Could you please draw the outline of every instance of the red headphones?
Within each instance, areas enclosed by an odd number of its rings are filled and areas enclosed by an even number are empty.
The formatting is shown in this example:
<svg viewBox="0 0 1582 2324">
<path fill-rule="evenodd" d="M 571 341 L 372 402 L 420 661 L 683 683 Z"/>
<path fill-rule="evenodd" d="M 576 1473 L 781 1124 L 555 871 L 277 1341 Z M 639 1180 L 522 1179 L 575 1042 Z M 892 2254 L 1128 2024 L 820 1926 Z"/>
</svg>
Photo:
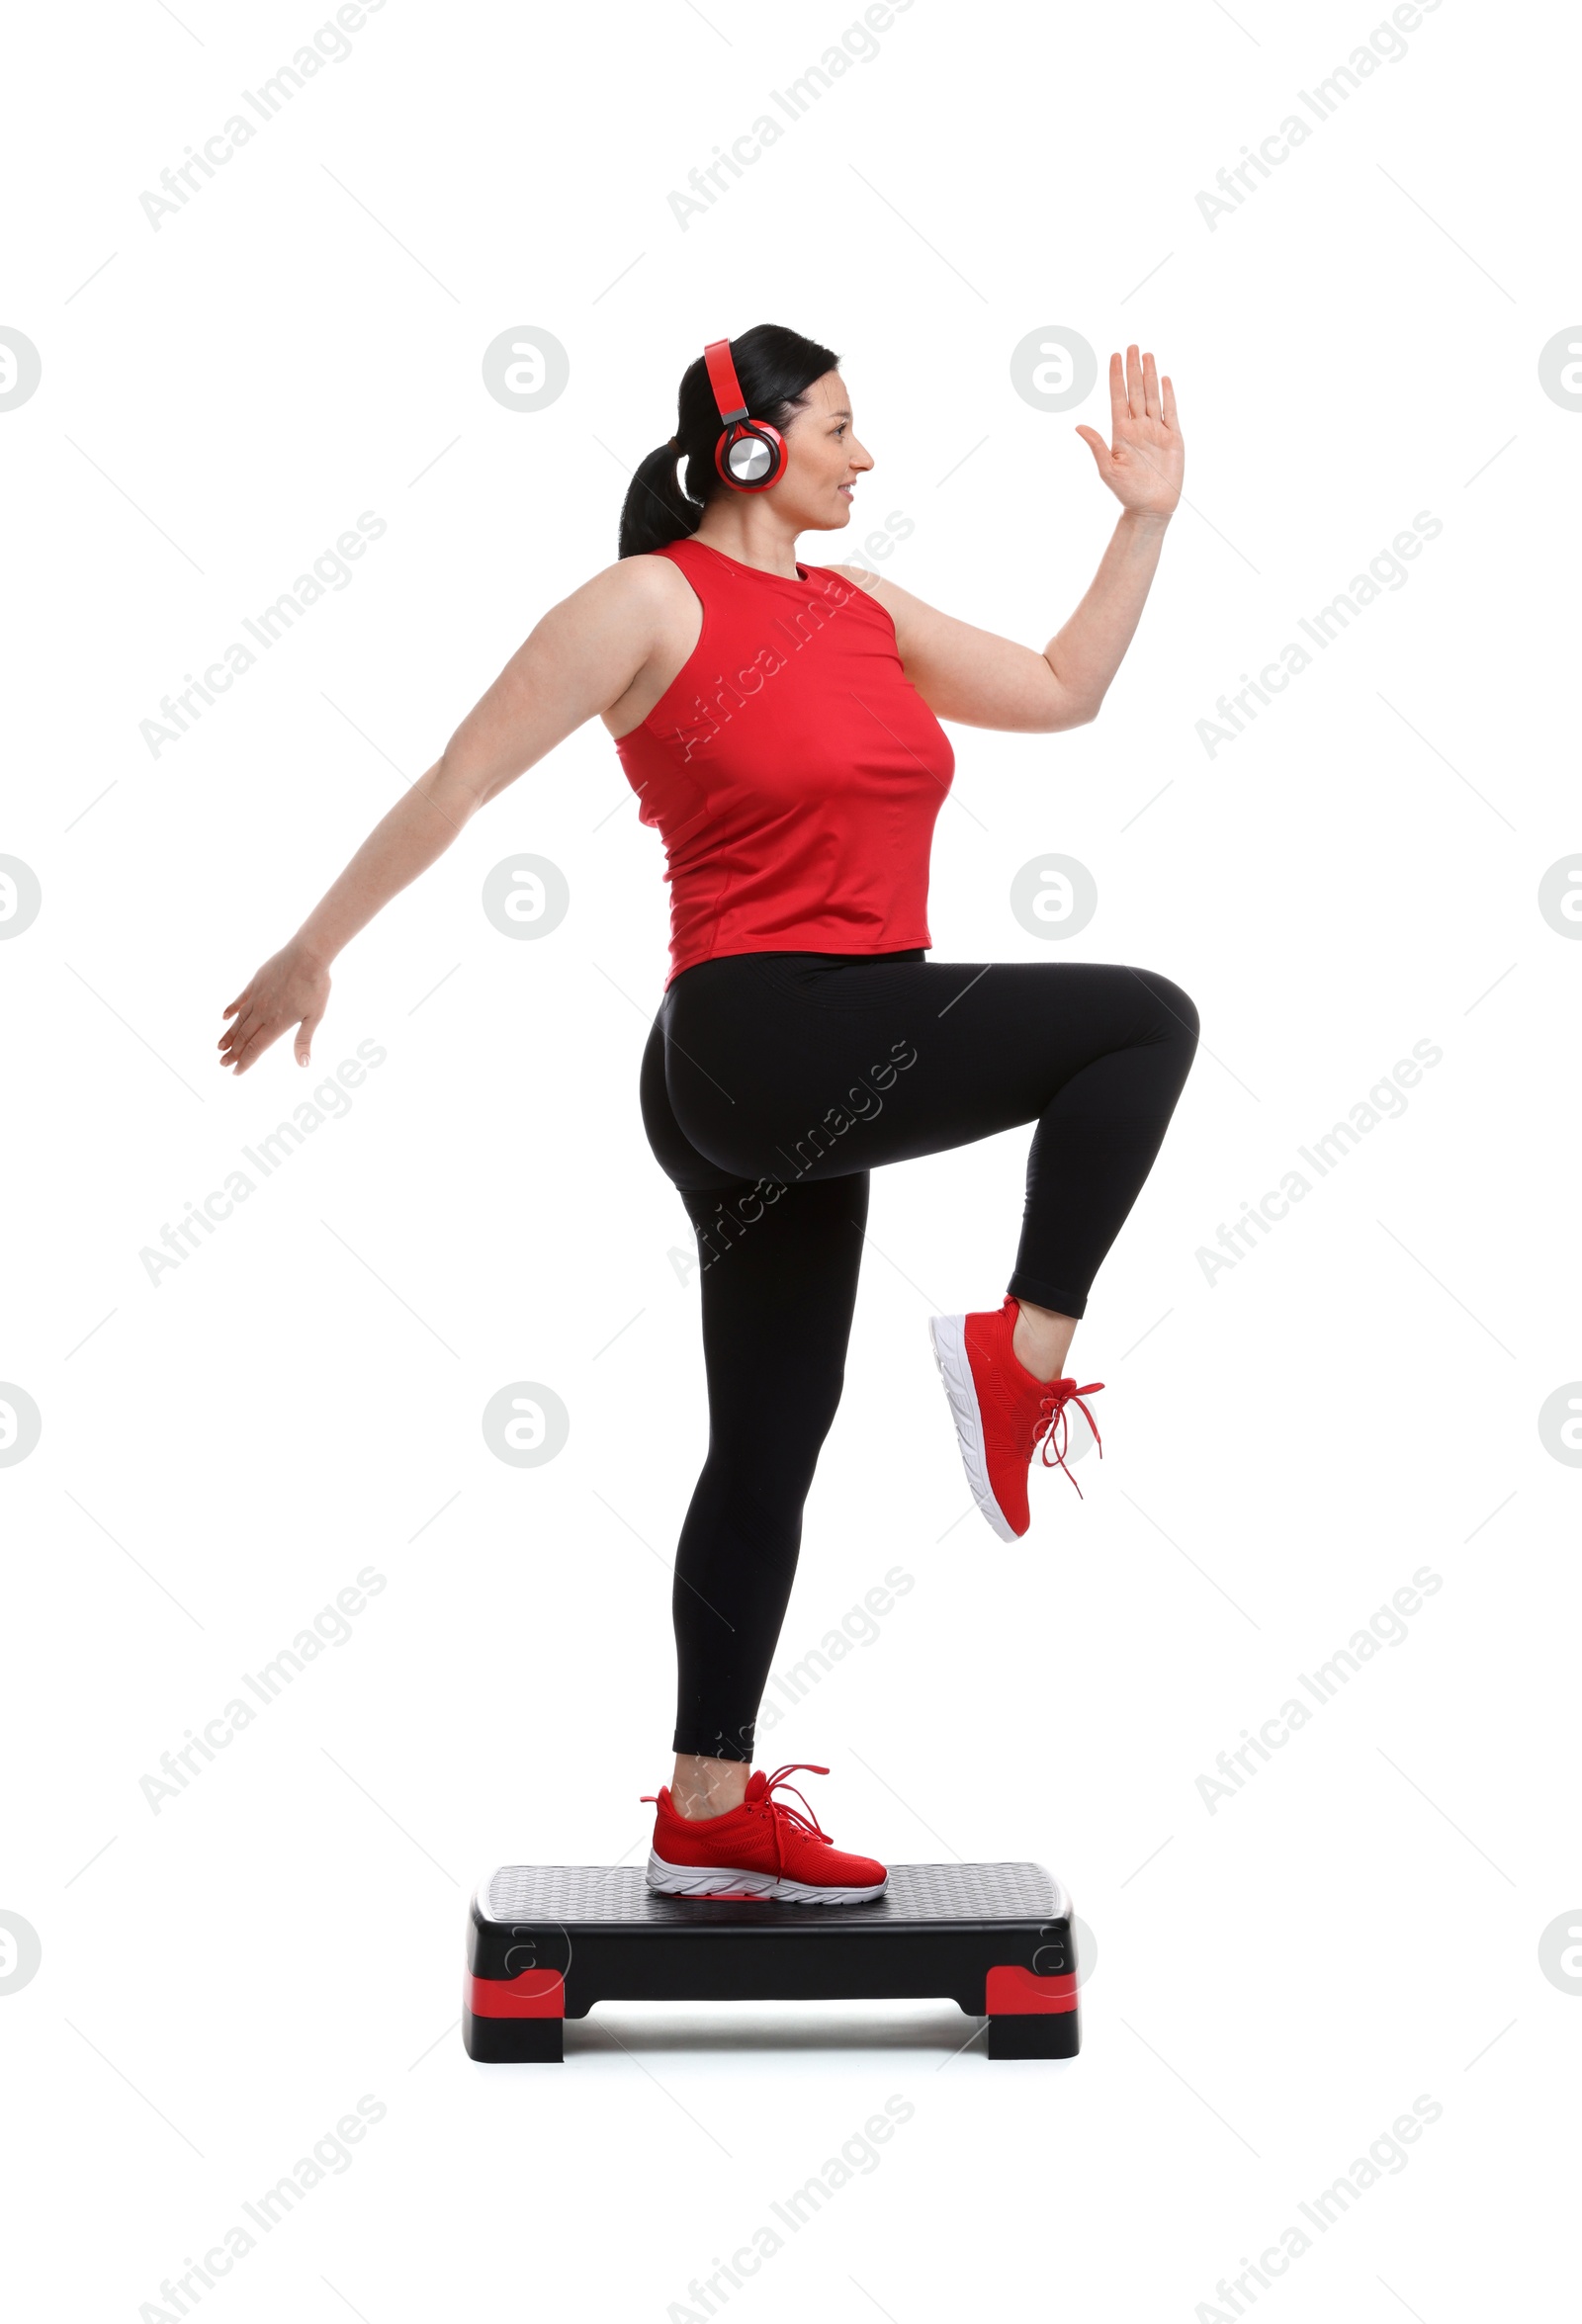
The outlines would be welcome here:
<svg viewBox="0 0 1582 2324">
<path fill-rule="evenodd" d="M 748 415 L 731 356 L 729 338 L 706 345 L 704 356 L 709 379 L 724 427 L 715 449 L 715 467 L 726 485 L 741 491 L 766 490 L 783 475 L 788 458 L 782 434 L 768 422 Z"/>
</svg>

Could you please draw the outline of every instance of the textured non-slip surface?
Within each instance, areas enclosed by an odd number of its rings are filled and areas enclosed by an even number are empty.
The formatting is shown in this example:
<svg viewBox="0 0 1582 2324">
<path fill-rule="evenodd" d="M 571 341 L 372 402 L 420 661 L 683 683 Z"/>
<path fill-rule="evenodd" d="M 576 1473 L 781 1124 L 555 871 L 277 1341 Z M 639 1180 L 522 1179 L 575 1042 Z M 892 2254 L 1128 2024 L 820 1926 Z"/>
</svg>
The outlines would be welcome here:
<svg viewBox="0 0 1582 2324">
<path fill-rule="evenodd" d="M 501 1867 L 478 1886 L 478 1907 L 481 1918 L 496 1924 L 623 1924 L 650 1927 L 794 1927 L 814 1934 L 826 1930 L 993 1922 L 1040 1923 L 1069 1917 L 1071 1900 L 1043 1866 L 1028 1862 L 891 1865 L 886 1893 L 870 1903 L 819 1906 L 693 1899 L 662 1895 L 648 1888 L 643 1866 L 513 1865 Z"/>
</svg>

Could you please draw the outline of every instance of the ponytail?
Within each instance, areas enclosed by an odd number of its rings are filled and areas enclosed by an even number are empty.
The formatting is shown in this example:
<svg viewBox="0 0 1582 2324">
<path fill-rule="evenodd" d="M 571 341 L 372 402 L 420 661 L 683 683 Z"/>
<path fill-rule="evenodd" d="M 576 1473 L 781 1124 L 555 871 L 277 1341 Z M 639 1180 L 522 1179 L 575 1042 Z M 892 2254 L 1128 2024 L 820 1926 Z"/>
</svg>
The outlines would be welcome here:
<svg viewBox="0 0 1582 2324">
<path fill-rule="evenodd" d="M 647 456 L 634 472 L 621 512 L 618 557 L 648 553 L 694 534 L 710 501 L 728 489 L 715 469 L 714 453 L 723 425 L 701 354 L 683 373 L 677 396 L 677 433 Z M 732 358 L 749 412 L 784 431 L 806 400 L 806 391 L 816 380 L 838 367 L 839 357 L 830 349 L 782 326 L 762 324 L 730 341 Z"/>
<path fill-rule="evenodd" d="M 633 474 L 621 514 L 618 555 L 622 558 L 648 552 L 694 533 L 701 519 L 704 504 L 683 489 L 677 471 L 683 451 L 674 437 L 644 458 Z"/>
</svg>

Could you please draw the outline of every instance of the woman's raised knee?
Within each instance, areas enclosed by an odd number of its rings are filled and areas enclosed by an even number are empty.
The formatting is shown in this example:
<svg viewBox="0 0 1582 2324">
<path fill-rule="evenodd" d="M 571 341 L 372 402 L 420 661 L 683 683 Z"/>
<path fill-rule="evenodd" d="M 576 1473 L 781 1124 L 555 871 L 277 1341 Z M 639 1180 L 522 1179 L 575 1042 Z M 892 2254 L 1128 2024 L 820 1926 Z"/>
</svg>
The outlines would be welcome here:
<svg viewBox="0 0 1582 2324">
<path fill-rule="evenodd" d="M 1195 1046 L 1200 1032 L 1199 1012 L 1190 995 L 1178 983 L 1156 972 L 1138 970 L 1134 972 L 1143 982 L 1158 1004 L 1161 1014 L 1161 1028 L 1169 1037 L 1186 1039 Z"/>
</svg>

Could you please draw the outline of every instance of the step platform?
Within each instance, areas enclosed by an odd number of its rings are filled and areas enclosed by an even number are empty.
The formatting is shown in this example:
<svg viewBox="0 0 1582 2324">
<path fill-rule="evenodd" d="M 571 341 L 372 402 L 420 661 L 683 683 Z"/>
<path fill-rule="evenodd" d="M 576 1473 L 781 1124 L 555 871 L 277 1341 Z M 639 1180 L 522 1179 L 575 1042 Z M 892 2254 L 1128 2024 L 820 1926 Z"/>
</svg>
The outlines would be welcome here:
<svg viewBox="0 0 1582 2324">
<path fill-rule="evenodd" d="M 564 2020 L 581 2018 L 600 2001 L 952 1999 L 970 2016 L 987 2017 L 990 2058 L 1070 2058 L 1080 2049 L 1077 1974 L 1070 1900 L 1058 1881 L 1036 1862 L 894 1864 L 884 1896 L 869 1904 L 817 1906 L 669 1896 L 649 1889 L 644 1866 L 514 1865 L 501 1867 L 480 1883 L 471 1905 L 463 2027 L 468 2055 L 486 2062 L 561 2062 Z"/>
</svg>

